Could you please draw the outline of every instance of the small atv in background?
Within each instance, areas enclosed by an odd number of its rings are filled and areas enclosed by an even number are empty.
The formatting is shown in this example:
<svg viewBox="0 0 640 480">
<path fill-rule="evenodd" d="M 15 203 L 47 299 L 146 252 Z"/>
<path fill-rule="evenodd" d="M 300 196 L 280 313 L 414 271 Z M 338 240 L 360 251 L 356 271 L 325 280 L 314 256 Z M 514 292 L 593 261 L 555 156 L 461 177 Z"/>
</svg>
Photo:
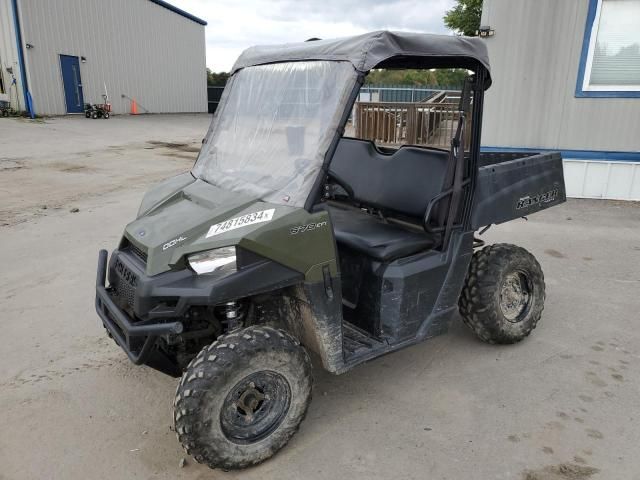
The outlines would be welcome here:
<svg viewBox="0 0 640 480">
<path fill-rule="evenodd" d="M 5 117 L 6 117 L 10 116 L 12 112 L 11 113 L 10 103 L 7 101 L 0 100 L 0 116 Z"/>
<path fill-rule="evenodd" d="M 126 226 L 117 250 L 99 252 L 95 305 L 103 326 L 132 361 L 180 378 L 174 402 L 175 431 L 186 452 L 211 468 L 238 469 L 261 463 L 282 448 L 299 428 L 310 402 L 313 379 L 309 352 L 314 352 L 325 370 L 339 375 L 364 362 L 443 333 L 458 311 L 472 331 L 486 343 L 513 344 L 528 336 L 541 318 L 546 293 L 542 269 L 531 253 L 512 244 L 483 245 L 474 238 L 475 231 L 529 215 L 566 201 L 562 161 L 559 153 L 480 152 L 484 92 L 491 84 L 488 54 L 483 39 L 381 31 L 349 38 L 250 48 L 239 57 L 193 170 L 162 182 L 144 196 L 136 219 Z M 413 145 L 380 148 L 371 141 L 343 136 L 366 74 L 374 68 L 399 69 L 461 68 L 473 72 L 464 83 L 450 150 Z"/>
<path fill-rule="evenodd" d="M 104 102 L 100 104 L 95 104 L 85 103 L 84 107 L 85 117 L 88 118 L 96 119 L 100 118 L 109 119 L 111 111 L 111 106 L 106 95 L 103 95 Z"/>
</svg>

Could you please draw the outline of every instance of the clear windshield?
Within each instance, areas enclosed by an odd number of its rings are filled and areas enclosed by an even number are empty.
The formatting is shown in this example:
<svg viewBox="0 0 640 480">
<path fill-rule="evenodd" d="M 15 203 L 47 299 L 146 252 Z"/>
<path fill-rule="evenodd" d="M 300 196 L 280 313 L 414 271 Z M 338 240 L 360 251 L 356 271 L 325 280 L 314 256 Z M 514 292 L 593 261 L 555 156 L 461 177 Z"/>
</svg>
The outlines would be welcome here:
<svg viewBox="0 0 640 480">
<path fill-rule="evenodd" d="M 306 61 L 264 65 L 244 68 L 234 75 L 225 92 L 193 171 L 194 175 L 221 188 L 251 195 L 269 202 L 299 206 L 303 206 L 316 178 L 339 122 L 356 79 L 356 71 L 349 62 Z"/>
</svg>

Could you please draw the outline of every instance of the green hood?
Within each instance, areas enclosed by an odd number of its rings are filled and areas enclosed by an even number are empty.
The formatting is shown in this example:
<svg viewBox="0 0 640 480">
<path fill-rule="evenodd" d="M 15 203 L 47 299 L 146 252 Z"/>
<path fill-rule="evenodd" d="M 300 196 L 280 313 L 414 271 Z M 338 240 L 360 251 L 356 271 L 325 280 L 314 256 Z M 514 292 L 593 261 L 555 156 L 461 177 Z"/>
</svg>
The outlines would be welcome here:
<svg viewBox="0 0 640 480">
<path fill-rule="evenodd" d="M 319 261 L 334 260 L 333 241 L 328 228 L 318 245 L 310 245 L 315 251 L 311 259 L 306 248 L 300 249 L 303 245 L 290 245 L 296 249 L 293 253 L 286 243 L 308 241 L 313 238 L 319 239 L 317 235 L 293 238 L 290 234 L 290 227 L 307 223 L 327 214 L 310 214 L 303 209 L 289 206 L 271 204 L 249 196 L 216 187 L 186 173 L 167 180 L 153 188 L 143 198 L 137 219 L 126 226 L 124 234 L 128 241 L 147 254 L 146 274 L 155 275 L 173 269 L 185 268 L 184 257 L 189 254 L 232 245 L 238 245 L 303 272 Z M 246 216 L 253 221 L 237 222 L 231 228 L 219 230 L 218 224 Z"/>
</svg>

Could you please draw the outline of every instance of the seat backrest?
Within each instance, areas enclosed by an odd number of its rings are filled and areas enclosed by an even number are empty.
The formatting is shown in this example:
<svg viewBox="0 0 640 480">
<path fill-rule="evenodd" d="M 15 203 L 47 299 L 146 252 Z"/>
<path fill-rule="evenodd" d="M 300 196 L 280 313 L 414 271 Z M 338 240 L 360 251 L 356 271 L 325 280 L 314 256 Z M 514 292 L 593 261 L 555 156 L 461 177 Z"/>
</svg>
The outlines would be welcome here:
<svg viewBox="0 0 640 480">
<path fill-rule="evenodd" d="M 448 157 L 448 152 L 410 146 L 404 146 L 389 154 L 380 152 L 371 141 L 342 137 L 331 161 L 329 172 L 345 182 L 353 189 L 354 200 L 384 210 L 394 211 L 410 217 L 420 218 L 424 215 L 428 202 L 442 191 Z"/>
</svg>

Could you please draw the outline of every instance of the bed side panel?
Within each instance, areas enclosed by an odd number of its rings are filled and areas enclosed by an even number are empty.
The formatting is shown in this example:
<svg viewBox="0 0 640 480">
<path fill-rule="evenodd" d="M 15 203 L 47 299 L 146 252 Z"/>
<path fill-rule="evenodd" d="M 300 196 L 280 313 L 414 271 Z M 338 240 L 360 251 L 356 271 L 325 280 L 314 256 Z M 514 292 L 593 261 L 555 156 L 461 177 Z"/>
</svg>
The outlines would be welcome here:
<svg viewBox="0 0 640 480">
<path fill-rule="evenodd" d="M 535 213 L 541 210 L 557 205 L 566 201 L 566 193 L 563 172 L 562 159 L 560 153 L 554 152 L 529 156 L 484 166 L 479 169 L 472 216 L 472 228 L 477 229 L 490 224 L 498 224 Z"/>
</svg>

